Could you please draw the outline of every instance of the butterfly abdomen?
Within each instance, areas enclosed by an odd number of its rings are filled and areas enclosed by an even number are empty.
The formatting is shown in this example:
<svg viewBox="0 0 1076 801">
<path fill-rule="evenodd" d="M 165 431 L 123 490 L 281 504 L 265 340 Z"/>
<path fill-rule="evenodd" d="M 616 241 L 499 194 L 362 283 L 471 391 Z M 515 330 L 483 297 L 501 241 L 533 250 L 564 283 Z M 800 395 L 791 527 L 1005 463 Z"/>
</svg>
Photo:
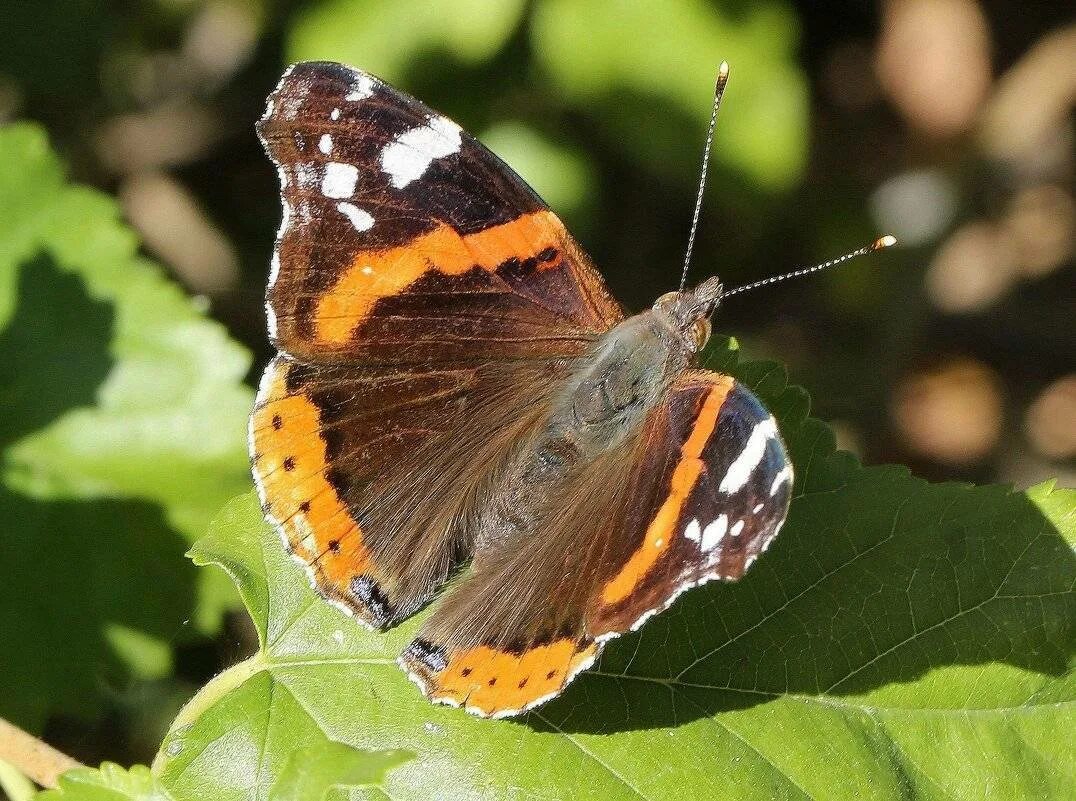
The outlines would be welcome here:
<svg viewBox="0 0 1076 801">
<path fill-rule="evenodd" d="M 474 543 L 479 552 L 495 544 L 537 533 L 543 517 L 548 516 L 550 499 L 578 471 L 587 469 L 598 459 L 637 435 L 654 406 L 659 403 L 668 386 L 688 363 L 691 354 L 651 310 L 616 325 L 597 341 L 589 354 L 575 361 L 560 393 L 552 399 L 549 416 L 532 437 L 518 447 L 492 489 L 490 497 L 477 522 Z"/>
</svg>

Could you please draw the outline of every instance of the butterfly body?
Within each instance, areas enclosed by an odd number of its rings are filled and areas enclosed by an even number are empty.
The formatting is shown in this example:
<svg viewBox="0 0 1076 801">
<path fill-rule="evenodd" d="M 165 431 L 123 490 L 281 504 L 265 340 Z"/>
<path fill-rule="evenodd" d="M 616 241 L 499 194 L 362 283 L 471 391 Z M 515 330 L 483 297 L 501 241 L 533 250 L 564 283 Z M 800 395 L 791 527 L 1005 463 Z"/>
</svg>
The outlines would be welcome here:
<svg viewBox="0 0 1076 801">
<path fill-rule="evenodd" d="M 685 590 L 712 579 L 737 579 L 778 534 L 791 498 L 792 472 L 773 418 L 749 391 L 730 377 L 698 368 L 698 357 L 722 291 L 716 277 L 690 291 L 669 293 L 640 315 L 628 316 L 609 295 L 598 272 L 558 219 L 512 171 L 452 122 L 366 73 L 333 63 L 303 63 L 290 69 L 272 95 L 258 131 L 279 171 L 284 210 L 266 299 L 270 334 L 280 353 L 266 369 L 251 419 L 251 464 L 266 514 L 323 597 L 372 628 L 386 629 L 433 601 L 433 609 L 399 662 L 428 698 L 486 716 L 514 715 L 552 698 L 597 657 L 605 643 L 667 607 Z"/>
<path fill-rule="evenodd" d="M 584 470 L 595 460 L 608 453 L 639 432 L 648 414 L 664 395 L 670 383 L 692 364 L 703 342 L 693 337 L 689 329 L 710 310 L 690 294 L 676 293 L 651 309 L 622 321 L 596 341 L 591 351 L 571 364 L 562 389 L 552 402 L 548 414 L 533 439 L 518 449 L 489 498 L 482 505 L 488 512 L 480 516 L 475 532 L 478 550 L 511 537 L 539 536 L 540 515 L 551 494 L 577 470 Z M 668 310 L 677 303 L 696 310 L 686 328 Z"/>
</svg>

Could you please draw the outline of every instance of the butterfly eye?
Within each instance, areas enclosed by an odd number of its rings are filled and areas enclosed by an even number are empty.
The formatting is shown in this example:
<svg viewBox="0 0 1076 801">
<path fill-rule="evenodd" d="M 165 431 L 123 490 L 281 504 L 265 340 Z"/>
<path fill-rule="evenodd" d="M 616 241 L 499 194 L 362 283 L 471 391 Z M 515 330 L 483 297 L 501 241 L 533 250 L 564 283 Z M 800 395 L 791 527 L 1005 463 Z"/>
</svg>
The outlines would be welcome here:
<svg viewBox="0 0 1076 801">
<path fill-rule="evenodd" d="M 709 320 L 705 318 L 695 321 L 690 331 L 690 335 L 696 351 L 701 350 L 706 344 L 709 338 L 711 331 L 711 325 Z"/>
</svg>

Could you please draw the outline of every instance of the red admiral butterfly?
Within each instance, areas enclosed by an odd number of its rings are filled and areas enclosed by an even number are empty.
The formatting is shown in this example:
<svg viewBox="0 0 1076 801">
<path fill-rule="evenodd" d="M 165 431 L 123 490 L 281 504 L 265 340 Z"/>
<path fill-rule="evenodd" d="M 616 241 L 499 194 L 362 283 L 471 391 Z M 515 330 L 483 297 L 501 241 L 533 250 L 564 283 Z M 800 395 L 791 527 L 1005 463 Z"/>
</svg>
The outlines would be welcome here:
<svg viewBox="0 0 1076 801">
<path fill-rule="evenodd" d="M 287 70 L 257 129 L 279 172 L 284 213 L 274 252 L 266 306 L 270 336 L 280 352 L 264 373 L 249 427 L 253 470 L 265 513 L 325 598 L 372 628 L 393 626 L 445 591 L 399 663 L 430 699 L 495 718 L 520 713 L 556 695 L 597 657 L 606 641 L 638 627 L 687 589 L 712 579 L 738 579 L 770 544 L 785 520 L 794 475 L 774 419 L 751 392 L 729 376 L 697 368 L 697 356 L 709 336 L 709 319 L 724 295 L 718 279 L 660 297 L 649 311 L 630 317 L 609 294 L 597 270 L 557 217 L 515 173 L 456 124 L 366 73 L 335 63 L 300 63 Z"/>
</svg>

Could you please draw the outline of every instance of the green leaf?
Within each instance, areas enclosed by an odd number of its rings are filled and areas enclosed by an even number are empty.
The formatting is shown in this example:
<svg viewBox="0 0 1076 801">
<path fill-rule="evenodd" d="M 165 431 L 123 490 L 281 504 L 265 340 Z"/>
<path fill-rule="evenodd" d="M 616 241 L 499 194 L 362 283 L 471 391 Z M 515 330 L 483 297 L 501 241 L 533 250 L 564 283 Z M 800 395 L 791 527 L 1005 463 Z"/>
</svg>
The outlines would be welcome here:
<svg viewBox="0 0 1076 801">
<path fill-rule="evenodd" d="M 213 681 L 178 719 L 158 756 L 157 773 L 176 801 L 259 799 L 278 801 L 322 798 L 331 787 L 380 784 L 385 773 L 414 755 L 404 750 L 357 749 L 328 739 L 312 717 L 302 708 L 291 692 L 255 660 L 234 668 Z M 186 723 L 197 712 L 196 722 Z"/>
<path fill-rule="evenodd" d="M 168 801 L 169 796 L 159 788 L 149 769 L 144 766 L 135 766 L 128 771 L 115 764 L 105 762 L 99 769 L 81 768 L 69 771 L 62 776 L 57 789 L 40 792 L 35 797 L 35 801 Z"/>
<path fill-rule="evenodd" d="M 413 620 L 386 634 L 369 633 L 313 593 L 248 494 L 231 502 L 192 553 L 198 565 L 219 565 L 236 581 L 262 640 L 259 655 L 217 677 L 181 713 L 154 764 L 155 774 L 177 798 L 194 798 L 200 786 L 222 799 L 263 798 L 287 770 L 289 754 L 324 737 L 360 750 L 404 749 L 418 755 L 389 774 L 383 788 L 390 798 L 757 799 L 1066 799 L 1076 788 L 1076 757 L 1071 746 L 1076 707 L 1074 671 L 1076 493 L 1043 485 L 1021 494 L 1002 487 L 928 484 L 899 467 L 862 467 L 849 455 L 835 451 L 831 431 L 807 415 L 808 400 L 776 364 L 737 364 L 731 349 L 713 357 L 756 390 L 779 419 L 798 469 L 796 495 L 784 533 L 743 581 L 695 589 L 635 634 L 613 641 L 595 669 L 581 675 L 560 698 L 520 719 L 494 722 L 426 702 L 394 663 L 421 621 Z M 257 782 L 247 765 L 260 765 Z"/>
<path fill-rule="evenodd" d="M 370 786 L 380 784 L 386 772 L 414 756 L 406 752 L 383 752 L 377 753 L 360 751 L 338 743 L 327 742 L 314 746 L 309 746 L 294 750 L 270 793 L 268 801 L 306 801 L 323 798 L 330 789 L 338 787 Z"/>
<path fill-rule="evenodd" d="M 288 56 L 291 61 L 332 59 L 359 66 L 391 81 L 400 81 L 417 56 L 430 51 L 450 53 L 463 63 L 478 64 L 491 58 L 502 46 L 519 23 L 524 7 L 523 0 L 328 0 L 311 4 L 299 14 L 291 28 Z"/>
<path fill-rule="evenodd" d="M 798 21 L 790 4 L 773 0 L 757 3 L 707 3 L 700 0 L 667 0 L 659 5 L 611 0 L 539 0 L 530 29 L 534 53 L 561 91 L 561 97 L 584 109 L 601 104 L 603 124 L 612 126 L 610 142 L 630 148 L 633 157 L 662 173 L 670 159 L 677 159 L 694 170 L 698 157 L 697 145 L 685 149 L 685 120 L 695 124 L 689 130 L 701 135 L 710 113 L 709 91 L 722 59 L 732 64 L 731 78 L 713 148 L 715 160 L 736 171 L 764 190 L 780 190 L 795 184 L 807 164 L 808 90 L 805 78 L 797 65 Z M 651 35 L 657 26 L 662 35 Z"/>
<path fill-rule="evenodd" d="M 215 631 L 223 606 L 233 603 L 234 592 L 224 580 L 192 569 L 182 556 L 223 502 L 249 485 L 244 426 L 252 395 L 242 383 L 250 357 L 152 264 L 137 255 L 137 237 L 120 223 L 116 204 L 100 192 L 65 182 L 63 168 L 38 127 L 16 124 L 0 130 L 0 340 L 6 358 L 0 369 L 0 515 L 9 523 L 0 548 L 6 578 L 0 590 L 0 682 L 19 691 L 0 694 L 0 713 L 38 730 L 48 713 L 91 714 L 105 687 L 132 676 L 151 678 L 170 672 L 172 642 L 185 636 L 188 619 L 200 631 Z"/>
</svg>

